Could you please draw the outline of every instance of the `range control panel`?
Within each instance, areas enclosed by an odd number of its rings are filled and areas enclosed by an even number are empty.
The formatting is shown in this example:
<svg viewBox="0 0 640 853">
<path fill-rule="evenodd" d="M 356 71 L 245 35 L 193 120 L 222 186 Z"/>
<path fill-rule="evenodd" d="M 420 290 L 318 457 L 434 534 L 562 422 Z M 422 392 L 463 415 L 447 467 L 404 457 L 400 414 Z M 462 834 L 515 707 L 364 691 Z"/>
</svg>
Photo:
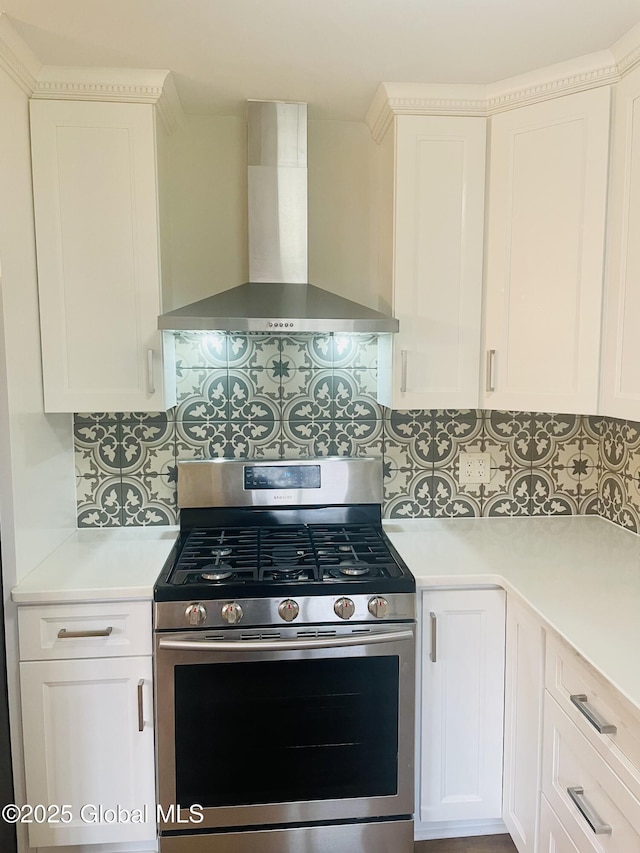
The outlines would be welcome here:
<svg viewBox="0 0 640 853">
<path fill-rule="evenodd" d="M 280 465 L 276 466 L 264 465 L 257 466 L 244 466 L 244 490 L 274 490 L 307 489 L 319 489 L 321 485 L 321 470 L 320 465 Z"/>
</svg>

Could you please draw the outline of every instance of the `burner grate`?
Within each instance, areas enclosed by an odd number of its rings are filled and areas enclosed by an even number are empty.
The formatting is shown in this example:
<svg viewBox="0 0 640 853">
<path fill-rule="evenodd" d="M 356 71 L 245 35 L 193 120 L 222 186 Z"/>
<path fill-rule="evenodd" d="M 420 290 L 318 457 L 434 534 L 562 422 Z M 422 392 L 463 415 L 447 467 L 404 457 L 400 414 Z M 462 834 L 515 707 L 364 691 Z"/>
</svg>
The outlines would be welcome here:
<svg viewBox="0 0 640 853">
<path fill-rule="evenodd" d="M 278 584 L 304 581 L 317 582 L 332 580 L 350 581 L 399 576 L 401 572 L 378 531 L 371 525 L 288 525 L 257 527 L 194 529 L 189 532 L 171 577 L 170 583 L 187 585 L 201 583 L 216 587 L 232 584 L 252 582 Z"/>
</svg>

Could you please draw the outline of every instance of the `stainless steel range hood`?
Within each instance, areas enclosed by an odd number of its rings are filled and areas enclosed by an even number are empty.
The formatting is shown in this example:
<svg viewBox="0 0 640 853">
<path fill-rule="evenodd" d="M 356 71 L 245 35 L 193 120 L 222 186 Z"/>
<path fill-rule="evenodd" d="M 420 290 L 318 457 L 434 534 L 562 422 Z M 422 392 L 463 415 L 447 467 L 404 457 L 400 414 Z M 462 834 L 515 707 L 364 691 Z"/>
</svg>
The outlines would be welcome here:
<svg viewBox="0 0 640 853">
<path fill-rule="evenodd" d="M 250 281 L 158 317 L 158 328 L 165 330 L 297 331 L 304 332 L 397 332 L 398 320 L 308 283 L 307 220 L 307 105 L 298 103 L 248 101 L 249 264 Z"/>
</svg>

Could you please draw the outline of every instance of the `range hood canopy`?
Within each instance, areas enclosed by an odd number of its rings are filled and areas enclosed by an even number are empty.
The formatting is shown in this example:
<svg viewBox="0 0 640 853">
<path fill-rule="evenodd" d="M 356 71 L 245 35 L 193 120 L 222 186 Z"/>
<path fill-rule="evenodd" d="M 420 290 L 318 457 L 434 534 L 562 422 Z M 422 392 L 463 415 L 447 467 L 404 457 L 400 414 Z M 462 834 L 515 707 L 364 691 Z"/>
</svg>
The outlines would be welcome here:
<svg viewBox="0 0 640 853">
<path fill-rule="evenodd" d="M 165 330 L 185 330 L 274 331 L 378 333 L 399 331 L 396 319 L 308 283 L 307 214 L 307 105 L 299 103 L 248 101 L 249 266 L 250 281 L 162 315 L 158 319 L 158 328 Z"/>
</svg>

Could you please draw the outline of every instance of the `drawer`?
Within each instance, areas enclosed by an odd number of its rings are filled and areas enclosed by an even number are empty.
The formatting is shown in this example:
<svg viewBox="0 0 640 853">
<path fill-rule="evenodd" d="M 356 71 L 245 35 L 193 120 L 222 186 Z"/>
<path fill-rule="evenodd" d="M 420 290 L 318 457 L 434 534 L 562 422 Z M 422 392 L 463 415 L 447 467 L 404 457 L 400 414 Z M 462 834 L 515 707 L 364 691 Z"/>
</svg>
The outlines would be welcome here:
<svg viewBox="0 0 640 853">
<path fill-rule="evenodd" d="M 578 851 L 593 849 L 605 853 L 640 853 L 640 803 L 549 694 L 545 691 L 543 750 L 542 791 Z"/>
<path fill-rule="evenodd" d="M 599 849 L 590 841 L 585 840 L 583 847 L 576 846 L 545 798 L 541 796 L 538 853 L 591 853 Z"/>
<path fill-rule="evenodd" d="M 18 612 L 20 657 L 21 661 L 36 660 L 150 655 L 152 651 L 152 602 L 140 601 L 124 601 L 111 603 L 20 606 Z"/>
<path fill-rule="evenodd" d="M 622 696 L 572 648 L 554 636 L 548 636 L 546 657 L 546 688 L 591 744 L 615 770 L 640 799 L 640 712 Z M 601 734 L 598 730 L 598 725 L 606 727 Z M 607 732 L 606 728 L 615 727 L 615 732 Z M 595 713 L 595 719 L 589 719 Z"/>
</svg>

